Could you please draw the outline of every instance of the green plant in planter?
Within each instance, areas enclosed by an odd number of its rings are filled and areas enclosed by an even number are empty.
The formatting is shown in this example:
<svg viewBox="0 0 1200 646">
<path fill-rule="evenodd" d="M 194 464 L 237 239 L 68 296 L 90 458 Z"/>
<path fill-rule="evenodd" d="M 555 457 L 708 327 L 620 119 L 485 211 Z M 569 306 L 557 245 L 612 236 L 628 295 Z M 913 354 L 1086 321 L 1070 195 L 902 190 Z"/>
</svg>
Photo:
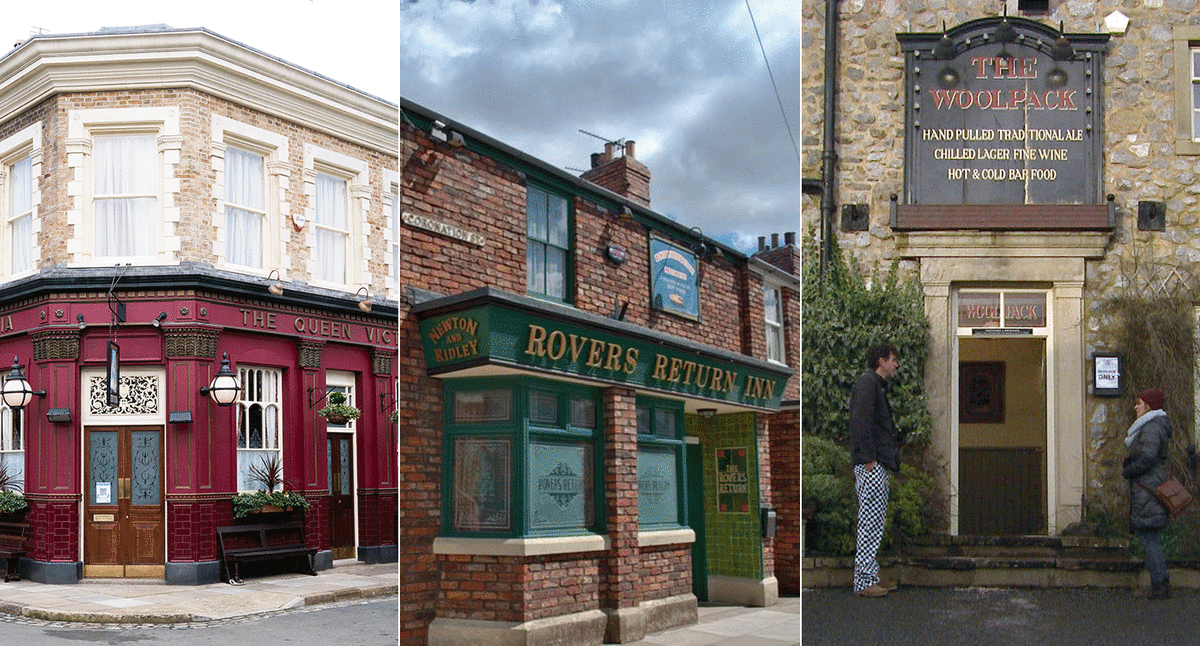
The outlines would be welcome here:
<svg viewBox="0 0 1200 646">
<path fill-rule="evenodd" d="M 260 511 L 266 506 L 271 505 L 284 510 L 291 508 L 308 509 L 311 505 L 303 496 L 293 491 L 279 491 L 269 492 L 260 490 L 252 493 L 239 494 L 233 497 L 233 503 L 234 517 L 240 519 Z"/>
<path fill-rule="evenodd" d="M 317 412 L 317 414 L 326 418 L 330 423 L 341 424 L 349 420 L 358 419 L 361 415 L 361 410 L 356 407 L 346 404 L 347 399 L 345 394 L 337 391 L 333 391 L 328 394 L 327 400 L 328 404 Z"/>
<path fill-rule="evenodd" d="M 8 514 L 19 513 L 27 509 L 28 505 L 22 494 L 23 480 L 15 475 L 9 472 L 7 465 L 0 464 L 0 513 Z"/>
<path fill-rule="evenodd" d="M 250 467 L 251 482 L 259 484 L 264 487 L 255 492 L 239 494 L 232 498 L 235 519 L 239 519 L 260 511 L 269 505 L 285 510 L 290 508 L 309 509 L 310 503 L 298 492 L 284 490 L 288 483 L 284 480 L 282 466 L 276 454 L 270 454 L 261 458 L 259 463 Z"/>
</svg>

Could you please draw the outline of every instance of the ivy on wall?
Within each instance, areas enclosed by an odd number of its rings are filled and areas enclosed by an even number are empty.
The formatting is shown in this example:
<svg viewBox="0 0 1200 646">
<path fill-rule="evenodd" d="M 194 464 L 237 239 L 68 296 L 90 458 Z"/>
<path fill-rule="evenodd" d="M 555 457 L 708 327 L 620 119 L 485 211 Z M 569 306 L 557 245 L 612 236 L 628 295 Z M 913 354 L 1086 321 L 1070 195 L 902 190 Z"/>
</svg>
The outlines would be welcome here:
<svg viewBox="0 0 1200 646">
<path fill-rule="evenodd" d="M 924 366 L 928 353 L 929 324 L 925 315 L 921 287 L 916 279 L 900 280 L 895 262 L 882 280 L 865 276 L 856 265 L 848 265 L 835 241 L 822 294 L 818 252 L 813 235 L 808 235 L 804 247 L 803 282 L 802 380 L 802 427 L 805 434 L 819 436 L 844 445 L 847 441 L 850 389 L 867 368 L 865 361 L 868 348 L 884 342 L 892 343 L 900 351 L 900 369 L 890 383 L 888 398 L 904 446 L 922 449 L 929 443 L 932 425 L 924 394 Z"/>
</svg>

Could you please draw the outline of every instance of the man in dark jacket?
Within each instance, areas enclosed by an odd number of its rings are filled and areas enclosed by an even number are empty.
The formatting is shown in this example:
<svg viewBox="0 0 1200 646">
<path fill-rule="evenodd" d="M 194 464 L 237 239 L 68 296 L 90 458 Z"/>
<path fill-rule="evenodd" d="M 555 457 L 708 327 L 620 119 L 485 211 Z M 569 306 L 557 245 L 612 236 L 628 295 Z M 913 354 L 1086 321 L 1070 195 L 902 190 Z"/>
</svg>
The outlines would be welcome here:
<svg viewBox="0 0 1200 646">
<path fill-rule="evenodd" d="M 898 368 L 897 350 L 893 345 L 885 343 L 868 350 L 868 370 L 860 377 L 851 390 L 849 406 L 849 431 L 852 462 L 854 466 L 859 512 L 854 578 L 854 590 L 857 595 L 868 597 L 886 596 L 895 584 L 881 584 L 878 575 L 877 552 L 882 538 L 889 494 L 889 476 L 886 470 L 899 471 L 899 458 L 896 429 L 885 389 L 887 380 L 894 376 Z"/>
</svg>

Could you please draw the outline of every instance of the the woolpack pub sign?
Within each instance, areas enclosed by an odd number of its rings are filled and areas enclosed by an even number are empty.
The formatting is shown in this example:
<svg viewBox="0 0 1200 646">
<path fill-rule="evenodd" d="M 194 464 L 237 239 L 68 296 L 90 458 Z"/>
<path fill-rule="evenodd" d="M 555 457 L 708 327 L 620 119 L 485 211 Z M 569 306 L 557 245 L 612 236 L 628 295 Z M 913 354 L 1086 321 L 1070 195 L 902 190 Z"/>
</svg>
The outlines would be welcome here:
<svg viewBox="0 0 1200 646">
<path fill-rule="evenodd" d="M 1102 58 L 1107 35 L 1063 34 L 1046 25 L 1022 18 L 993 17 L 969 22 L 942 33 L 898 35 L 906 60 L 906 133 L 904 193 L 898 206 L 903 207 L 945 205 L 1081 205 L 1076 214 L 1088 213 L 1098 218 L 1106 217 L 1102 192 Z M 998 213 L 994 209 L 957 210 L 964 217 Z M 1045 223 L 1031 222 L 1031 228 L 1043 228 Z"/>
<path fill-rule="evenodd" d="M 751 358 L 693 344 L 626 324 L 490 289 L 440 300 L 462 306 L 439 307 L 438 301 L 416 307 L 419 317 L 424 309 L 429 314 L 420 321 L 421 339 L 429 374 L 438 375 L 484 365 L 502 365 L 599 382 L 615 383 L 766 410 L 778 409 L 789 370 Z"/>
</svg>

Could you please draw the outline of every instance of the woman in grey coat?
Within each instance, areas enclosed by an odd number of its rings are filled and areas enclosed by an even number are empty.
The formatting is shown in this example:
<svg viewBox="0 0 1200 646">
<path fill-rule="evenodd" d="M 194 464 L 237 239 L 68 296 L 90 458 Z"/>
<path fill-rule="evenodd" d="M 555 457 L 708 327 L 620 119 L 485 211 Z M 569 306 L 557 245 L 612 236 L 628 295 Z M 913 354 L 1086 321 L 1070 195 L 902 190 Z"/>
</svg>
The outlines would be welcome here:
<svg viewBox="0 0 1200 646">
<path fill-rule="evenodd" d="M 1129 429 L 1125 441 L 1130 452 L 1123 462 L 1123 477 L 1130 480 L 1130 527 L 1144 548 L 1146 565 L 1150 574 L 1151 588 L 1138 594 L 1150 599 L 1168 598 L 1170 593 L 1167 564 L 1158 533 L 1168 524 L 1171 516 L 1152 491 L 1168 479 L 1167 466 L 1168 451 L 1173 427 L 1163 408 L 1166 396 L 1157 388 L 1142 391 L 1138 394 L 1134 408 L 1138 416 Z"/>
</svg>

